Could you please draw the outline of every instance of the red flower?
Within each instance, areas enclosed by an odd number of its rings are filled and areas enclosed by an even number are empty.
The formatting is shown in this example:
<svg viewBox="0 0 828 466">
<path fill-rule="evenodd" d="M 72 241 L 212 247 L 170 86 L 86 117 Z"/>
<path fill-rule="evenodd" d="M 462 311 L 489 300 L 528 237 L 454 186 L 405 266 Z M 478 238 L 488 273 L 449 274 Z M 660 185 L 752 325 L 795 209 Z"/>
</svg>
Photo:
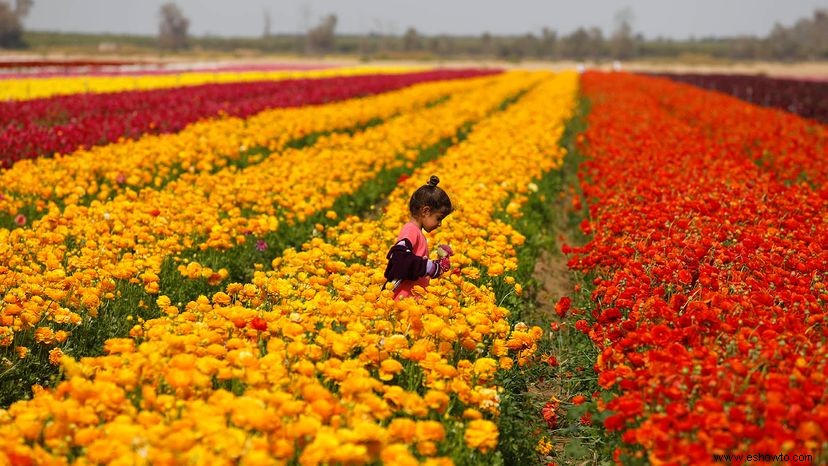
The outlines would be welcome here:
<svg viewBox="0 0 828 466">
<path fill-rule="evenodd" d="M 252 328 L 259 331 L 263 331 L 267 330 L 268 324 L 267 326 L 267 321 L 262 318 L 257 316 L 252 319 L 249 324 L 251 328 Z"/>
<path fill-rule="evenodd" d="M 24 226 L 27 222 L 27 220 L 26 216 L 22 214 L 17 214 L 19 215 L 16 215 L 14 220 L 16 224 L 20 226 Z"/>
<path fill-rule="evenodd" d="M 571 299 L 565 296 L 560 298 L 558 302 L 556 303 L 555 310 L 559 317 L 564 318 L 569 310 L 571 306 Z"/>
<path fill-rule="evenodd" d="M 558 404 L 549 400 L 542 409 L 542 416 L 546 422 L 549 429 L 555 429 L 557 426 L 557 416 L 556 411 L 558 408 Z"/>
<path fill-rule="evenodd" d="M 623 414 L 615 414 L 607 417 L 604 421 L 604 427 L 609 431 L 616 431 L 620 430 L 624 427 L 625 423 L 625 419 Z"/>
</svg>

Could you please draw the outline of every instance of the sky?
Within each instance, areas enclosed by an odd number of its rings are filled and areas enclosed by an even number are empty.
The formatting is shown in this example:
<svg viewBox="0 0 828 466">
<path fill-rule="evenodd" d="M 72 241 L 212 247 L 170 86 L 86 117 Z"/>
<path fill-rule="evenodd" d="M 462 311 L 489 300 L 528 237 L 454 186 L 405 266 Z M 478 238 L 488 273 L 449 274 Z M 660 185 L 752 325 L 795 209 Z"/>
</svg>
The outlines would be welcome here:
<svg viewBox="0 0 828 466">
<path fill-rule="evenodd" d="M 445 34 L 478 35 L 487 32 L 494 34 L 510 34 L 539 33 L 544 26 L 566 35 L 581 26 L 601 28 L 605 34 L 614 31 L 618 12 L 626 10 L 631 13 L 633 30 L 649 38 L 661 37 L 681 39 L 715 36 L 766 35 L 777 22 L 788 27 L 799 19 L 812 16 L 815 9 L 828 9 L 828 0 L 525 0 L 196 0 L 175 1 L 190 21 L 190 35 L 259 36 L 264 32 L 264 11 L 270 12 L 272 33 L 297 33 L 317 24 L 323 16 L 332 13 L 338 16 L 337 33 L 363 33 L 402 34 L 411 26 L 426 35 Z M 157 34 L 160 6 L 168 0 L 34 0 L 34 5 L 24 23 L 27 29 L 42 31 L 117 33 L 152 35 Z"/>
</svg>

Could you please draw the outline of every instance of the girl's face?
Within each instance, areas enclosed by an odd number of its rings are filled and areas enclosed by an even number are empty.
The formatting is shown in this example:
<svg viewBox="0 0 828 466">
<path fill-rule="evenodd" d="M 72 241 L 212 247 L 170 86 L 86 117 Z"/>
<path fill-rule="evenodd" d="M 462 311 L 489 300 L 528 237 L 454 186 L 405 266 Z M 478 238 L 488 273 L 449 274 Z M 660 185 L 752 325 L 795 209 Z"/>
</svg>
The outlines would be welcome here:
<svg viewBox="0 0 828 466">
<path fill-rule="evenodd" d="M 433 210 L 428 207 L 424 207 L 420 216 L 420 223 L 423 229 L 427 232 L 431 232 L 440 226 L 442 221 L 447 215 L 446 211 L 438 210 Z"/>
</svg>

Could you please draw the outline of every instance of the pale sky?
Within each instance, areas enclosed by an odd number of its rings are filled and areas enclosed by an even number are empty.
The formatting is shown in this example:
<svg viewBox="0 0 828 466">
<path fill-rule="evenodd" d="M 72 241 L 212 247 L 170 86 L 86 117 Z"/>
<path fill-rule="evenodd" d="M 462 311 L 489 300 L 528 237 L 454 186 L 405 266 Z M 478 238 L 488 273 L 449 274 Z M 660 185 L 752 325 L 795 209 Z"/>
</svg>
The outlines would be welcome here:
<svg viewBox="0 0 828 466">
<path fill-rule="evenodd" d="M 318 23 L 322 16 L 331 13 L 338 15 L 337 33 L 368 33 L 401 34 L 410 26 L 427 35 L 447 33 L 473 35 L 489 32 L 495 34 L 539 33 L 544 26 L 567 35 L 579 26 L 600 27 L 606 35 L 614 29 L 616 13 L 626 8 L 632 12 L 634 31 L 650 39 L 659 36 L 680 39 L 705 36 L 766 35 L 777 22 L 789 27 L 800 18 L 811 17 L 815 9 L 828 9 L 828 0 L 545 0 L 195 0 L 176 0 L 190 23 L 189 34 L 197 36 L 208 34 L 224 36 L 260 36 L 264 29 L 264 11 L 269 9 L 272 33 L 296 33 Z M 168 0 L 37 0 L 24 23 L 28 29 L 70 32 L 104 32 L 155 35 L 158 29 L 158 10 Z"/>
</svg>

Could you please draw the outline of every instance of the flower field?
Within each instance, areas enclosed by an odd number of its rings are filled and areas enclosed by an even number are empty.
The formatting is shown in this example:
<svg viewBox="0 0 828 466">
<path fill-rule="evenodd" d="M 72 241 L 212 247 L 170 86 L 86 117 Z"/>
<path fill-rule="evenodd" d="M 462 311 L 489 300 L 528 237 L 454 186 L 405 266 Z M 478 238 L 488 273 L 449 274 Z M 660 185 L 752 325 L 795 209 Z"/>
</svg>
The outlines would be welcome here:
<svg viewBox="0 0 828 466">
<path fill-rule="evenodd" d="M 0 464 L 301 464 L 673 464 L 744 463 L 712 455 L 750 453 L 797 455 L 794 464 L 816 464 L 828 454 L 827 361 L 825 315 L 828 231 L 824 125 L 668 80 L 620 73 L 465 70 L 383 70 L 358 68 L 305 72 L 301 79 L 287 79 L 287 72 L 249 79 L 241 74 L 223 84 L 169 83 L 168 77 L 74 76 L 54 79 L 94 81 L 96 90 L 53 87 L 66 95 L 5 101 L 2 113 L 8 134 L 0 180 Z M 399 302 L 385 286 L 386 254 L 406 220 L 410 194 L 436 173 L 456 209 L 427 240 L 453 246 L 452 268 Z M 539 267 L 556 256 L 573 283 L 544 296 Z M 71 125 L 93 129 L 94 136 L 68 130 Z"/>
</svg>

